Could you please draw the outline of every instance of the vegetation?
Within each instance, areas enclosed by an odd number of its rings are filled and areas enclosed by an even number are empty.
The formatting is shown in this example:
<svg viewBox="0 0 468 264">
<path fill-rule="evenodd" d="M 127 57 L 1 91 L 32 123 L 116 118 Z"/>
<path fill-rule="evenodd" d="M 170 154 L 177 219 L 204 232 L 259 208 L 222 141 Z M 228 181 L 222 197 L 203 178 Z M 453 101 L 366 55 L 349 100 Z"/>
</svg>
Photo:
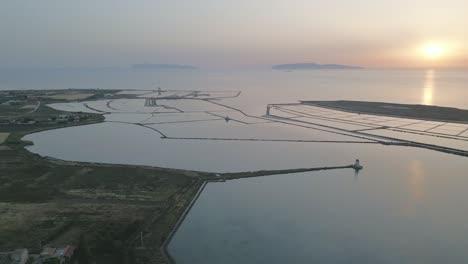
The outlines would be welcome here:
<svg viewBox="0 0 468 264">
<path fill-rule="evenodd" d="M 208 174 L 147 167 L 111 165 L 60 161 L 41 157 L 27 151 L 23 148 L 33 142 L 24 142 L 21 138 L 28 133 L 62 127 L 102 122 L 104 117 L 97 114 L 75 113 L 72 118 L 58 122 L 56 117 L 70 114 L 47 107 L 47 103 L 61 102 L 60 96 L 42 98 L 42 94 L 55 95 L 70 93 L 70 89 L 61 91 L 31 91 L 7 92 L 8 99 L 22 103 L 2 105 L 9 110 L 1 113 L 0 132 L 6 132 L 11 134 L 0 147 L 0 227 L 0 251 L 26 247 L 33 253 L 39 251 L 44 244 L 56 245 L 71 244 L 78 246 L 75 259 L 82 263 L 165 263 L 167 259 L 159 249 L 188 204 Z M 108 95 L 109 91 L 94 91 L 92 98 L 98 99 Z M 26 105 L 39 106 L 33 112 L 31 107 L 26 113 L 20 108 Z M 141 248 L 139 234 L 143 234 L 145 247 Z M 16 122 L 20 118 L 28 122 Z M 73 90 L 73 92 L 91 92 Z"/>
</svg>

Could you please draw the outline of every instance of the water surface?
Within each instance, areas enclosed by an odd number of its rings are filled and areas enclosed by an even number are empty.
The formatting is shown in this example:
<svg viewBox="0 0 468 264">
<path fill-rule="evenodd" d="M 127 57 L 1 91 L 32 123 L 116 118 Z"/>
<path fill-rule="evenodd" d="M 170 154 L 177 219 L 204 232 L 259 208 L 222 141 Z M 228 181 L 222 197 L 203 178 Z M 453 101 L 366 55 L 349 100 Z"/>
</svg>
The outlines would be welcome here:
<svg viewBox="0 0 468 264">
<path fill-rule="evenodd" d="M 466 158 L 417 149 L 393 149 L 388 151 L 377 151 L 372 155 L 365 155 L 365 169 L 357 176 L 350 170 L 342 170 L 271 176 L 230 181 L 223 183 L 209 183 L 192 209 L 170 244 L 169 250 L 179 264 L 214 263 L 401 263 L 409 264 L 420 263 L 464 263 L 468 258 L 466 247 L 468 243 L 468 209 L 466 188 L 468 184 Z"/>
<path fill-rule="evenodd" d="M 212 70 L 174 71 L 136 70 L 121 68 L 123 69 L 73 69 L 51 70 L 16 70 L 0 69 L 0 90 L 11 89 L 57 89 L 80 88 L 119 89 L 156 89 L 158 85 L 165 89 L 198 90 L 239 90 L 252 93 L 245 102 L 249 105 L 262 105 L 266 103 L 271 103 L 272 99 L 280 99 L 280 102 L 302 100 L 336 100 L 341 99 L 441 105 L 468 109 L 468 91 L 467 87 L 468 79 L 468 69 L 442 70 L 421 69 L 417 70 L 382 70 L 378 69 L 315 71 L 300 71 L 286 72 L 267 69 L 233 70 Z"/>
</svg>

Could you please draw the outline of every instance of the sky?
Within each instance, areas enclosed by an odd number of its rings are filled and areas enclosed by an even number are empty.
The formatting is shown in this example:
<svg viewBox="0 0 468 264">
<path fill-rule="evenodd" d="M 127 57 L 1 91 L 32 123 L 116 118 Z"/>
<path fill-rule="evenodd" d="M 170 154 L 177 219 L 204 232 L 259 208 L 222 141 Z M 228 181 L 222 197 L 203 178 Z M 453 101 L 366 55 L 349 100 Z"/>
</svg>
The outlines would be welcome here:
<svg viewBox="0 0 468 264">
<path fill-rule="evenodd" d="M 77 1 L 55 0 L 0 0 L 0 67 L 87 67 L 124 66 L 137 63 L 163 63 L 188 64 L 206 68 L 238 67 L 307 62 L 348 64 L 369 67 L 468 67 L 468 19 L 466 15 L 468 0 L 319 0 L 166 0 L 81 0 Z M 430 57 L 425 50 L 428 45 L 434 45 L 443 52 Z"/>
</svg>

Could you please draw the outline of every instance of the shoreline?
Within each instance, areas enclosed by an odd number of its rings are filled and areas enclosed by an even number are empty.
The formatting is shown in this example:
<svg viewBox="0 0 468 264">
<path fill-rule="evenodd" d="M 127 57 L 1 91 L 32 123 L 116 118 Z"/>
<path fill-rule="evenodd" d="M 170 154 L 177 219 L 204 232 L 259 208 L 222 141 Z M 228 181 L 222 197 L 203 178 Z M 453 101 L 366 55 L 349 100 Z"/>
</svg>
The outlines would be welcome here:
<svg viewBox="0 0 468 264">
<path fill-rule="evenodd" d="M 109 187 L 125 181 L 127 177 L 134 178 L 135 183 L 130 184 L 129 188 L 137 188 L 133 193 L 138 196 L 138 188 L 142 188 L 146 181 L 164 179 L 165 192 L 157 190 L 148 201 L 154 205 L 154 209 L 150 209 L 145 213 L 153 216 L 141 218 L 143 226 L 136 226 L 135 234 L 143 230 L 142 227 L 154 227 L 157 240 L 150 242 L 150 244 L 159 248 L 163 240 L 158 239 L 167 236 L 167 229 L 171 230 L 174 223 L 182 222 L 181 217 L 186 209 L 186 201 L 193 203 L 194 190 L 200 191 L 197 186 L 207 179 L 216 177 L 211 173 L 141 165 L 119 164 L 106 164 L 102 163 L 69 161 L 40 155 L 30 151 L 27 147 L 35 143 L 24 139 L 28 135 L 51 130 L 105 123 L 105 118 L 102 114 L 90 114 L 92 119 L 75 122 L 57 123 L 40 123 L 35 125 L 7 124 L 0 125 L 1 131 L 5 131 L 9 135 L 2 144 L 0 168 L 10 175 L 15 177 L 5 179 L 6 183 L 19 180 L 27 183 L 43 175 L 51 175 L 58 176 L 66 170 L 68 176 L 63 178 L 75 177 L 86 171 L 94 171 L 93 176 L 88 176 L 102 178 L 94 181 L 87 188 L 98 190 L 103 182 L 109 181 L 109 174 L 116 182 L 103 185 Z M 46 185 L 37 188 L 38 192 L 30 192 L 27 186 L 18 191 L 8 189 L 2 190 L 1 203 L 18 208 L 18 213 L 24 213 L 20 207 L 16 207 L 17 203 L 26 204 L 39 208 L 43 204 L 53 204 L 61 199 L 74 199 L 66 194 L 69 188 L 62 189 L 61 183 L 57 181 L 57 185 Z M 20 247 L 28 248 L 32 252 L 40 252 L 41 248 L 31 242 L 39 239 L 51 242 L 68 232 L 68 228 L 49 238 L 47 229 L 41 229 L 39 233 L 27 240 L 20 238 L 7 241 L 0 241 L 5 249 Z M 127 258 L 131 252 L 137 253 L 133 232 L 123 239 L 124 245 L 118 255 Z M 33 114 L 43 120 L 66 112 L 56 110 L 49 107 L 45 103 L 40 105 L 39 111 Z M 123 198 L 124 200 L 115 199 L 109 201 L 114 207 L 124 209 L 127 204 L 136 206 L 134 210 L 141 210 L 138 201 L 131 198 Z M 12 230 L 20 230 L 24 233 L 32 227 L 19 225 L 14 229 L 8 228 L 1 229 L 2 234 L 9 235 Z M 165 255 L 156 254 L 148 259 L 148 263 L 160 263 L 169 258 Z M 82 210 L 86 210 L 86 203 L 80 205 L 78 200 L 72 201 L 71 206 L 77 206 L 77 214 Z M 131 223 L 124 219 L 107 219 L 112 222 L 121 223 L 123 228 Z M 88 224 L 98 225 L 89 228 L 98 231 L 106 226 L 92 220 Z M 106 217 L 106 212 L 120 212 L 109 209 L 96 214 L 96 217 Z M 102 203 L 101 197 L 90 198 L 89 203 Z M 94 252 L 90 260 L 102 257 L 101 252 Z M 143 253 L 149 256 L 154 252 L 149 247 Z M 80 246 L 81 242 L 70 240 L 66 242 Z M 160 199 L 164 199 L 161 205 L 153 203 Z M 68 221 L 74 221 L 74 217 L 70 217 Z M 110 187 L 109 192 L 112 192 L 114 187 Z M 86 182 L 87 177 L 80 181 Z M 54 213 L 61 214 L 61 210 Z M 78 225 L 74 228 L 82 228 Z M 66 206 L 63 210 L 68 210 Z M 55 228 L 60 228 L 57 224 Z M 90 234 L 85 236 L 95 236 Z"/>
<path fill-rule="evenodd" d="M 177 221 L 171 228 L 171 230 L 162 244 L 159 249 L 164 259 L 170 264 L 176 264 L 175 258 L 171 254 L 168 249 L 170 243 L 204 190 L 207 184 L 213 182 L 224 182 L 237 179 L 292 174 L 311 171 L 329 170 L 338 169 L 351 169 L 352 165 L 329 167 L 304 168 L 296 169 L 265 170 L 242 172 L 237 172 L 219 173 L 198 171 L 142 165 L 90 162 L 72 161 L 46 156 L 31 152 L 27 148 L 28 144 L 23 144 L 16 150 L 24 153 L 31 158 L 40 162 L 50 163 L 55 165 L 87 167 L 88 166 L 96 167 L 115 168 L 123 167 L 133 169 L 144 169 L 158 171 L 168 171 L 180 174 L 202 180 L 201 185 L 181 214 L 177 217 Z M 23 142 L 28 143 L 22 139 L 27 135 L 44 131 L 76 126 L 104 123 L 105 120 L 57 127 L 39 129 L 26 133 L 24 133 L 20 139 Z"/>
<path fill-rule="evenodd" d="M 179 218 L 177 222 L 167 237 L 160 249 L 162 254 L 164 255 L 166 259 L 169 264 L 176 264 L 175 258 L 171 255 L 168 249 L 169 244 L 170 244 L 174 236 L 175 235 L 189 213 L 208 183 L 212 181 L 207 180 L 202 183 L 202 184 L 193 198 L 182 214 Z"/>
</svg>

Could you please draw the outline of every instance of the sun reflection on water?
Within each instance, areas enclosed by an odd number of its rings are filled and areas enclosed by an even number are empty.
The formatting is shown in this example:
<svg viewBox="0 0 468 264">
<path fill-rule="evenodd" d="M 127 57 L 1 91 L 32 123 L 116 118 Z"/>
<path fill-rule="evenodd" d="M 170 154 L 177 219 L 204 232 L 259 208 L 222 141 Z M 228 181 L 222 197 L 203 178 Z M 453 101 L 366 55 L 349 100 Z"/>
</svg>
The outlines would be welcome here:
<svg viewBox="0 0 468 264">
<path fill-rule="evenodd" d="M 423 93 L 422 104 L 427 105 L 432 105 L 433 103 L 433 95 L 435 86 L 434 85 L 435 74 L 434 70 L 428 70 L 425 75 L 425 80 L 424 89 Z"/>
<path fill-rule="evenodd" d="M 408 170 L 407 185 L 409 193 L 409 198 L 405 207 L 404 208 L 404 213 L 409 214 L 413 212 L 416 209 L 417 205 L 423 202 L 425 197 L 425 179 L 426 173 L 422 162 L 418 160 L 412 160 L 409 164 Z"/>
</svg>

